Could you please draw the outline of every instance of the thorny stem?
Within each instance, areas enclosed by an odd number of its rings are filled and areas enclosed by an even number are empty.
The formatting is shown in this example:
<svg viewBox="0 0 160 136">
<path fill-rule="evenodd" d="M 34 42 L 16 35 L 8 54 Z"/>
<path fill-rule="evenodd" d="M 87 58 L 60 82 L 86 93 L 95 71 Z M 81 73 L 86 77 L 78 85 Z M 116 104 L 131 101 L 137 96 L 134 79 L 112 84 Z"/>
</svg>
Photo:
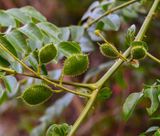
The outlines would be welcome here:
<svg viewBox="0 0 160 136">
<path fill-rule="evenodd" d="M 97 88 L 95 91 L 93 91 L 89 100 L 81 114 L 77 120 L 74 124 L 71 130 L 68 135 L 69 136 L 73 136 L 75 132 L 82 122 L 87 115 L 87 114 L 91 108 L 95 100 L 97 95 L 100 90 L 100 89 L 105 82 L 109 79 L 116 70 L 120 67 L 123 62 L 123 60 L 119 59 L 118 58 L 117 63 L 116 61 L 114 65 L 113 63 L 113 65 L 99 81 L 94 84 L 98 87 Z M 157 7 L 160 0 L 155 0 L 145 20 L 144 21 L 142 26 L 137 35 L 135 39 L 135 41 L 142 40 L 143 36 L 144 36 L 148 26 L 152 18 L 153 14 L 156 10 Z M 131 47 L 129 47 L 123 54 L 124 57 L 128 57 L 130 53 Z"/>
<path fill-rule="evenodd" d="M 86 25 L 85 28 L 86 30 L 88 28 L 97 22 L 104 17 L 114 12 L 127 6 L 132 4 L 133 3 L 134 3 L 138 0 L 131 0 L 127 2 L 125 2 L 125 3 L 111 9 L 107 11 L 102 15 L 96 19 Z"/>
</svg>

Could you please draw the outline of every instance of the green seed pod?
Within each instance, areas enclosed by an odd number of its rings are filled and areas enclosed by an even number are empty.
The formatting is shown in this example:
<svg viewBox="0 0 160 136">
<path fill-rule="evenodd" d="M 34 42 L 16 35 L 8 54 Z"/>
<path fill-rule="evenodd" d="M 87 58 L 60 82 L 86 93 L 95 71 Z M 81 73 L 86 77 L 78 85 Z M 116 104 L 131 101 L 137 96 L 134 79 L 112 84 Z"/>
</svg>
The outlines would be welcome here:
<svg viewBox="0 0 160 136">
<path fill-rule="evenodd" d="M 27 104 L 32 105 L 36 105 L 41 104 L 48 100 L 52 95 L 52 89 L 46 85 L 42 84 L 37 84 L 39 85 L 34 85 L 30 87 L 25 90 L 21 97 Z"/>
<path fill-rule="evenodd" d="M 136 46 L 132 48 L 131 51 L 131 55 L 132 59 L 138 59 L 136 60 L 143 59 L 146 57 L 146 49 L 144 47 L 138 46 Z"/>
<path fill-rule="evenodd" d="M 117 58 L 118 57 L 118 54 L 116 52 L 118 52 L 118 50 L 113 45 L 109 45 L 109 43 L 104 43 L 104 44 L 100 45 L 100 51 L 102 53 L 102 55 L 106 56 L 106 57 L 110 57 L 110 58 Z M 115 51 L 117 51 L 115 52 Z"/>
<path fill-rule="evenodd" d="M 75 54 L 71 56 L 66 59 L 64 63 L 64 67 L 63 69 L 64 75 L 76 76 L 80 75 L 86 71 L 88 67 L 89 63 L 88 56 L 83 54 Z"/>
<path fill-rule="evenodd" d="M 133 41 L 132 43 L 131 41 L 131 46 L 134 47 L 140 46 L 146 48 L 144 49 L 148 50 L 148 47 L 146 42 L 142 41 Z"/>
<path fill-rule="evenodd" d="M 43 47 L 39 50 L 39 58 L 41 63 L 47 63 L 54 59 L 55 58 L 57 54 L 57 50 L 55 46 L 51 43 L 49 44 L 48 44 Z"/>
</svg>

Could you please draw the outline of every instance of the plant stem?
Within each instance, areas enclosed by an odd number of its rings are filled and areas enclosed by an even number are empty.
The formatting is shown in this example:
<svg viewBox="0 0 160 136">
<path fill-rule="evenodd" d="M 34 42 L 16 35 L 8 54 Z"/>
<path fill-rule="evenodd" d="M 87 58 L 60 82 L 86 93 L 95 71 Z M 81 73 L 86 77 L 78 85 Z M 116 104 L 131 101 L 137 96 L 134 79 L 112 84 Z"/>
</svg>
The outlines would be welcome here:
<svg viewBox="0 0 160 136">
<path fill-rule="evenodd" d="M 88 112 L 91 108 L 95 100 L 99 90 L 97 89 L 93 91 L 92 96 L 89 100 L 84 109 L 77 120 L 76 121 L 73 126 L 71 130 L 68 135 L 69 136 L 73 136 L 75 132 L 78 128 L 79 126 L 85 118 Z"/>
<path fill-rule="evenodd" d="M 89 90 L 94 90 L 96 87 L 95 88 L 94 84 L 80 83 L 76 82 L 62 81 L 62 84 L 67 85 L 79 87 L 86 88 L 91 89 Z M 41 78 L 34 75 L 23 73 L 15 73 L 22 76 L 26 76 L 35 78 L 39 78 L 39 79 Z M 52 79 L 45 76 L 44 77 L 51 81 L 59 84 L 60 82 L 60 80 Z"/>
<path fill-rule="evenodd" d="M 118 6 L 108 10 L 109 11 L 107 11 L 102 15 L 96 19 L 91 22 L 86 25 L 88 26 L 85 26 L 85 29 L 89 28 L 91 26 L 97 22 L 104 17 L 114 12 L 127 6 L 133 4 L 131 3 L 135 3 L 137 0 L 131 0 L 129 1 L 124 3 Z"/>
<path fill-rule="evenodd" d="M 76 82 L 62 81 L 62 83 L 63 85 L 67 85 L 79 87 L 86 88 L 92 90 L 96 89 L 96 86 L 95 88 L 94 84 L 80 83 Z M 11 74 L 16 74 L 14 75 L 22 76 L 31 77 L 40 79 L 41 78 L 36 76 L 36 75 L 25 73 L 19 73 L 12 69 L 5 68 L 0 66 L 0 70 L 2 70 Z M 60 83 L 60 81 L 55 79 L 50 79 L 52 78 L 44 77 L 51 81 L 56 83 Z"/>
<path fill-rule="evenodd" d="M 147 56 L 150 58 L 154 61 L 160 64 L 160 60 L 155 57 L 151 54 L 147 52 Z"/>
<path fill-rule="evenodd" d="M 40 75 L 40 79 L 41 79 L 50 84 L 54 85 L 54 86 L 59 88 L 65 91 L 72 93 L 76 95 L 78 95 L 90 98 L 91 95 L 89 94 L 78 92 L 74 91 L 63 86 L 55 83 Z"/>
<path fill-rule="evenodd" d="M 119 59 L 113 64 L 113 65 L 106 73 L 102 78 L 95 83 L 95 86 L 97 86 L 97 89 L 94 91 L 93 91 L 89 100 L 81 114 L 77 120 L 74 124 L 71 130 L 68 135 L 69 136 L 73 136 L 75 132 L 78 128 L 84 119 L 87 115 L 87 114 L 91 108 L 96 98 L 99 91 L 102 86 L 111 76 L 121 65 L 123 62 L 123 60 Z M 135 40 L 141 40 L 143 37 L 147 29 L 148 25 L 149 24 L 156 9 L 160 0 L 155 0 L 146 18 L 143 23 L 143 24 L 136 37 Z M 129 47 L 123 54 L 124 57 L 128 57 L 130 53 L 131 47 Z"/>
<path fill-rule="evenodd" d="M 16 71 L 9 68 L 7 68 L 0 66 L 0 70 L 2 70 L 10 74 L 16 74 Z"/>
</svg>

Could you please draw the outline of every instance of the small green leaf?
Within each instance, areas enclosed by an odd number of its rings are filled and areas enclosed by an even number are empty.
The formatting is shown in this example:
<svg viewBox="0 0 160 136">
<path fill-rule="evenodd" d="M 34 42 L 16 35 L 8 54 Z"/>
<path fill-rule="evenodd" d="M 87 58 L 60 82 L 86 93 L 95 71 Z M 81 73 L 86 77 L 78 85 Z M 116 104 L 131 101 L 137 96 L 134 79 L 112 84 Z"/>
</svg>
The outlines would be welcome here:
<svg viewBox="0 0 160 136">
<path fill-rule="evenodd" d="M 5 86 L 6 88 L 9 93 L 16 92 L 18 92 L 15 90 L 18 90 L 18 83 L 15 77 L 11 76 L 5 76 L 4 75 L 3 80 L 5 84 Z"/>
<path fill-rule="evenodd" d="M 96 29 L 99 30 L 103 30 L 103 29 L 105 25 L 102 21 L 99 21 L 96 25 Z"/>
<path fill-rule="evenodd" d="M 123 113 L 126 120 L 128 120 L 134 110 L 136 106 L 142 97 L 143 95 L 143 93 L 141 92 L 137 93 L 133 93 L 129 95 L 125 101 L 124 105 L 123 106 Z"/>
<path fill-rule="evenodd" d="M 22 97 L 22 98 L 27 104 L 32 105 L 36 105 L 41 104 L 48 100 L 52 95 L 52 89 L 46 85 L 40 84 L 36 84 L 38 85 L 33 85 L 25 90 L 21 97 Z"/>
<path fill-rule="evenodd" d="M 10 27 L 8 26 L 16 27 L 16 23 L 14 19 L 13 20 L 12 16 L 8 15 L 5 11 L 1 10 L 0 11 L 0 26 L 5 27 Z"/>
<path fill-rule="evenodd" d="M 109 30 L 118 31 L 120 27 L 120 17 L 116 14 L 111 14 L 107 16 L 100 20 L 100 21 L 104 23 L 103 29 L 105 30 Z"/>
<path fill-rule="evenodd" d="M 61 41 L 65 41 L 69 40 L 70 32 L 70 31 L 69 27 L 62 27 L 60 28 L 61 32 L 58 37 L 59 37 L 59 39 L 63 40 Z"/>
<path fill-rule="evenodd" d="M 158 129 L 154 134 L 153 136 L 160 136 L 160 129 Z"/>
<path fill-rule="evenodd" d="M 132 25 L 128 28 L 127 33 L 125 37 L 125 42 L 127 46 L 128 44 L 128 47 L 133 40 L 134 40 L 136 31 L 136 26 L 134 25 Z"/>
<path fill-rule="evenodd" d="M 41 63 L 47 63 L 54 59 L 55 58 L 57 54 L 57 50 L 55 46 L 51 43 L 49 44 L 48 44 L 43 47 L 39 50 L 39 58 Z"/>
<path fill-rule="evenodd" d="M 75 76 L 80 75 L 86 71 L 88 67 L 89 63 L 88 56 L 83 54 L 75 54 L 73 55 L 72 55 L 65 60 L 64 64 L 63 71 L 65 75 Z"/>
<path fill-rule="evenodd" d="M 7 93 L 6 92 L 0 84 L 0 105 L 4 103 L 3 102 L 7 99 Z"/>
<path fill-rule="evenodd" d="M 48 72 L 45 64 L 42 64 L 41 67 L 41 71 L 43 75 L 48 75 Z"/>
<path fill-rule="evenodd" d="M 18 52 L 22 53 L 23 52 L 27 54 L 28 53 L 30 49 L 27 44 L 24 36 L 22 33 L 16 30 L 15 30 L 13 31 L 12 31 L 6 35 L 5 36 L 5 37 L 10 43 L 17 51 Z"/>
<path fill-rule="evenodd" d="M 65 42 L 61 42 L 58 46 L 59 50 L 67 57 L 73 54 L 81 53 L 81 49 L 79 44 L 76 42 L 67 41 Z"/>
<path fill-rule="evenodd" d="M 46 18 L 39 12 L 34 8 L 30 6 L 24 6 L 26 7 L 22 7 L 20 10 L 33 18 L 39 21 L 46 21 Z"/>
<path fill-rule="evenodd" d="M 5 12 L 11 15 L 15 18 L 17 18 L 15 19 L 22 23 L 25 24 L 31 23 L 32 21 L 32 19 L 19 9 L 17 8 L 13 8 L 8 10 Z"/>
<path fill-rule="evenodd" d="M 22 73 L 23 72 L 23 68 L 21 64 L 19 62 L 15 61 L 11 62 L 10 61 L 11 67 L 12 69 L 19 73 Z"/>
<path fill-rule="evenodd" d="M 59 28 L 53 24 L 48 22 L 42 22 L 37 24 L 38 27 L 49 35 L 51 35 L 53 37 L 58 37 L 58 36 L 60 33 L 61 32 Z"/>
<path fill-rule="evenodd" d="M 35 24 L 31 23 L 26 25 L 25 25 L 19 29 L 18 30 L 31 39 L 37 41 L 35 40 L 42 41 L 43 40 L 43 36 L 40 30 Z"/>
<path fill-rule="evenodd" d="M 79 41 L 82 36 L 83 36 L 84 32 L 84 27 L 80 26 L 70 26 L 71 39 L 74 41 Z"/>
<path fill-rule="evenodd" d="M 15 61 L 10 55 L 10 54 L 1 49 L 0 50 L 0 56 L 10 63 L 10 64 Z"/>
<path fill-rule="evenodd" d="M 97 97 L 98 100 L 105 100 L 111 97 L 112 93 L 113 92 L 109 89 L 111 88 L 105 87 L 101 89 Z"/>
<path fill-rule="evenodd" d="M 7 67 L 11 64 L 5 59 L 1 56 L 0 57 L 0 66 Z"/>
<path fill-rule="evenodd" d="M 27 55 L 27 59 L 25 61 L 28 65 L 32 67 L 35 71 L 37 71 L 38 65 L 38 61 L 34 55 L 33 54 L 32 52 L 28 57 Z"/>
<path fill-rule="evenodd" d="M 131 7 L 124 8 L 122 11 L 123 16 L 128 19 L 129 18 L 133 19 L 131 18 L 137 18 L 138 16 L 136 11 L 130 6 Z"/>
<path fill-rule="evenodd" d="M 69 132 L 71 128 L 71 126 L 67 125 L 69 124 L 64 123 L 59 125 L 55 124 L 51 125 L 47 131 L 46 136 L 67 136 L 67 135 Z"/>
<path fill-rule="evenodd" d="M 0 44 L 3 44 L 1 45 L 8 49 L 11 53 L 17 57 L 18 56 L 16 51 L 14 47 L 3 37 L 0 37 Z"/>
<path fill-rule="evenodd" d="M 147 111 L 149 115 L 151 115 L 158 109 L 159 103 L 158 95 L 160 94 L 160 90 L 156 90 L 158 89 L 154 87 L 151 87 L 144 90 L 144 96 L 150 99 L 151 100 L 151 104 L 150 108 L 147 108 Z"/>
</svg>

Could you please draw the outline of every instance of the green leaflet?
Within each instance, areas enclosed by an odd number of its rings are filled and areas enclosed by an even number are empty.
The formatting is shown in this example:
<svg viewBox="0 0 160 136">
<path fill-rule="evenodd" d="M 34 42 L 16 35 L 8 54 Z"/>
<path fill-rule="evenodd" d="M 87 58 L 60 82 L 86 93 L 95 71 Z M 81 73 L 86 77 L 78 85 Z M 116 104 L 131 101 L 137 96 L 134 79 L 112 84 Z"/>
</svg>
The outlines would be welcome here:
<svg viewBox="0 0 160 136">
<path fill-rule="evenodd" d="M 149 88 L 148 88 L 144 90 L 144 95 L 145 97 L 150 99 L 151 103 L 151 106 L 148 108 L 147 109 L 148 114 L 151 115 L 158 109 L 159 103 L 158 95 L 160 94 L 160 90 L 156 88 L 154 86 Z"/>
<path fill-rule="evenodd" d="M 3 88 L 1 84 L 0 87 L 0 105 L 4 103 L 3 102 L 7 99 L 7 94 L 5 90 Z"/>
<path fill-rule="evenodd" d="M 14 95 L 14 93 L 15 95 L 18 90 L 19 85 L 17 79 L 15 77 L 11 76 L 5 76 L 1 79 L 3 79 L 7 92 Z"/>
<path fill-rule="evenodd" d="M 71 39 L 74 41 L 79 41 L 82 36 L 83 36 L 84 32 L 84 27 L 80 26 L 70 26 Z"/>
<path fill-rule="evenodd" d="M 5 12 L 11 15 L 17 20 L 23 24 L 31 23 L 32 22 L 32 18 L 25 13 L 20 10 L 21 9 L 15 8 L 13 8 L 8 10 Z"/>
<path fill-rule="evenodd" d="M 125 103 L 123 105 L 123 113 L 126 120 L 128 120 L 135 108 L 137 104 L 141 99 L 143 97 L 143 93 L 141 92 L 137 93 L 133 93 L 129 95 L 125 101 Z"/>
<path fill-rule="evenodd" d="M 46 18 L 39 12 L 34 8 L 30 6 L 27 6 L 20 8 L 20 10 L 33 18 L 39 21 L 46 21 Z"/>
<path fill-rule="evenodd" d="M 0 57 L 0 66 L 7 67 L 11 64 L 5 59 L 1 56 Z"/>
<path fill-rule="evenodd" d="M 40 29 L 33 23 L 28 23 L 30 24 L 27 24 L 20 28 L 18 30 L 28 37 L 33 40 L 43 41 L 43 35 Z"/>
<path fill-rule="evenodd" d="M 16 50 L 15 49 L 4 37 L 0 36 L 0 44 L 3 44 L 1 45 L 8 49 L 11 53 L 17 57 L 18 56 Z"/>
<path fill-rule="evenodd" d="M 11 16 L 4 11 L 2 10 L 0 10 L 0 26 L 5 27 L 10 27 L 8 26 L 16 27 L 16 23 L 14 19 L 15 18 L 11 18 L 13 17 Z"/>
<path fill-rule="evenodd" d="M 54 37 L 58 37 L 58 36 L 61 32 L 59 28 L 55 25 L 51 23 L 47 22 L 41 22 L 36 25 L 42 30 L 49 35 L 53 36 Z"/>
<path fill-rule="evenodd" d="M 81 49 L 79 44 L 76 42 L 71 41 L 67 41 L 65 42 L 61 42 L 58 46 L 58 48 L 64 55 L 65 56 L 67 57 L 73 54 L 81 53 Z"/>
<path fill-rule="evenodd" d="M 103 87 L 100 91 L 97 97 L 98 100 L 105 100 L 111 97 L 112 93 L 112 90 L 111 92 L 110 88 L 107 87 Z"/>
<path fill-rule="evenodd" d="M 22 53 L 23 51 L 26 55 L 30 50 L 30 47 L 28 46 L 24 36 L 22 33 L 17 30 L 14 30 L 4 36 L 10 43 L 17 51 L 17 52 Z"/>
</svg>

